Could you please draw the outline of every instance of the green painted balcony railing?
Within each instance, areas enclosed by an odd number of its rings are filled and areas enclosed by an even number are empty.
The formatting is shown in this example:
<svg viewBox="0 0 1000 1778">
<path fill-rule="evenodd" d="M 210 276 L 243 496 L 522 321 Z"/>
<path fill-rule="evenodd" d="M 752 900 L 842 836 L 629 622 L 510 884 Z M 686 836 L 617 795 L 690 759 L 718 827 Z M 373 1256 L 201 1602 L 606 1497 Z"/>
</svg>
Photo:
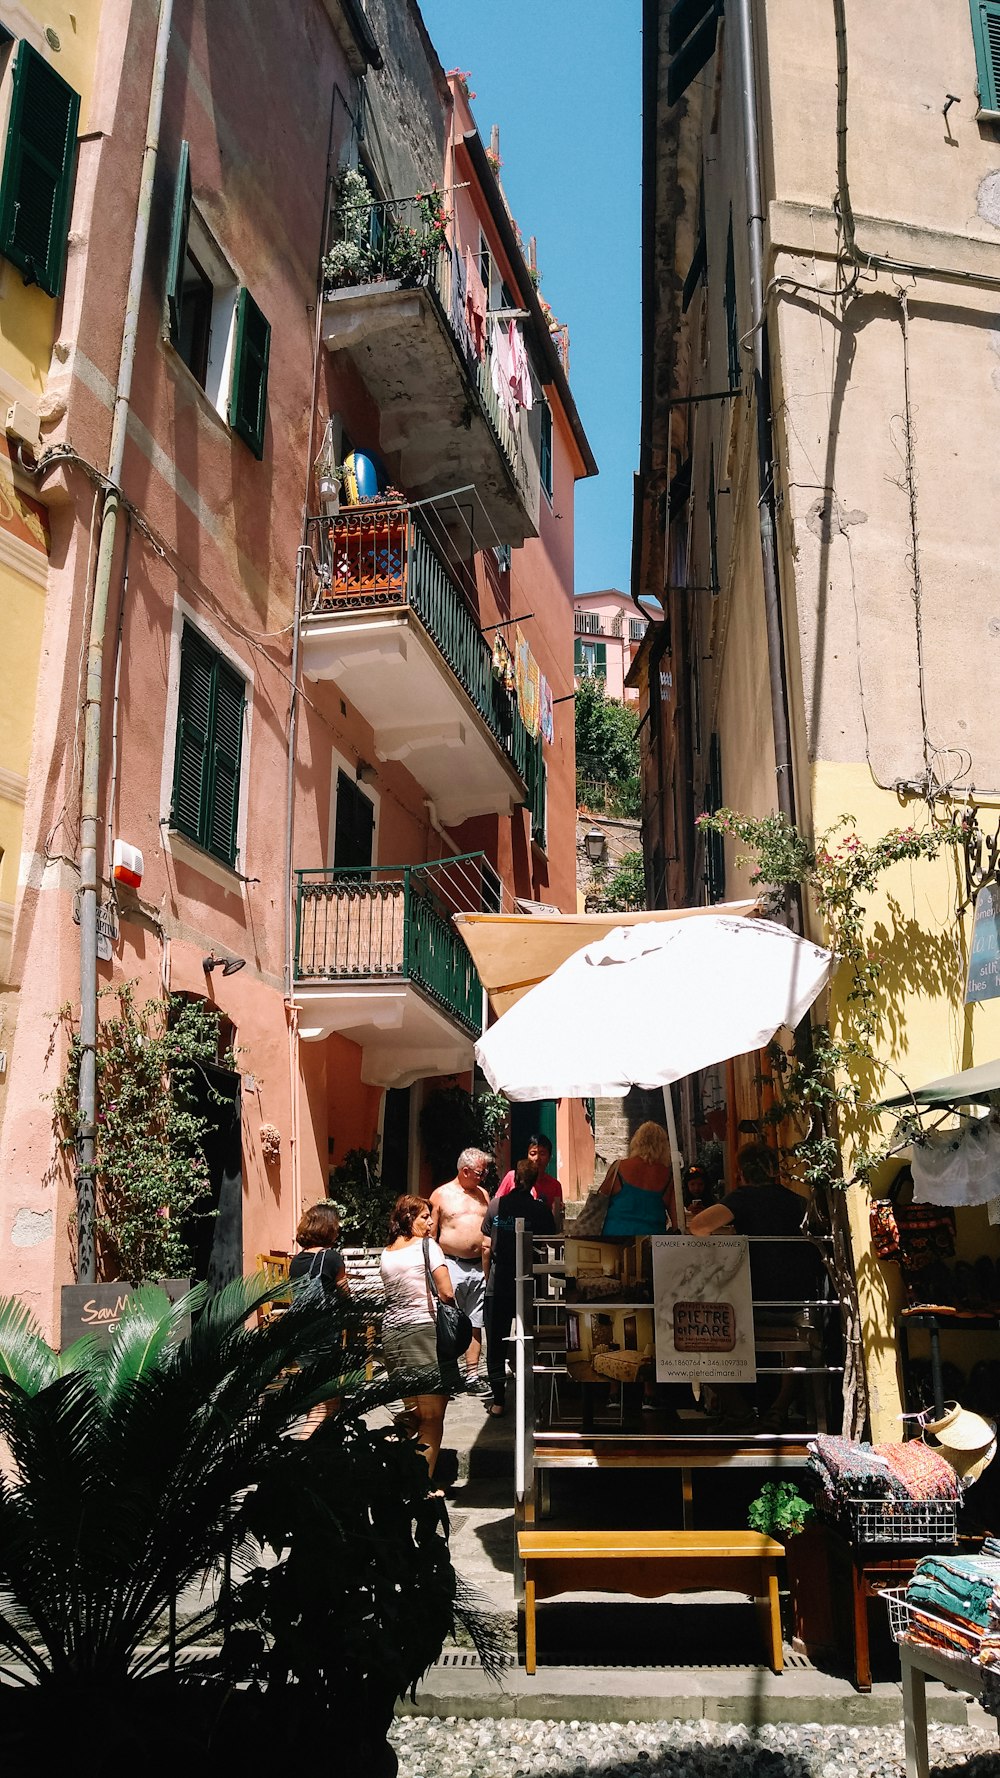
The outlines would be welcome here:
<svg viewBox="0 0 1000 1778">
<path fill-rule="evenodd" d="M 310 519 L 310 540 L 316 573 L 310 615 L 389 606 L 406 606 L 416 616 L 527 788 L 530 781 L 530 755 L 535 746 L 518 713 L 516 697 L 493 676 L 491 648 L 456 582 L 436 552 L 416 512 L 399 502 L 344 508 L 336 517 Z"/>
<path fill-rule="evenodd" d="M 482 987 L 470 955 L 452 923 L 450 913 L 458 910 L 455 885 L 471 881 L 468 869 L 463 877 L 457 866 L 481 867 L 482 854 L 471 854 L 436 865 L 296 870 L 295 979 L 304 982 L 409 981 L 474 1037 L 482 1030 Z M 471 911 L 466 895 L 464 911 Z"/>
</svg>

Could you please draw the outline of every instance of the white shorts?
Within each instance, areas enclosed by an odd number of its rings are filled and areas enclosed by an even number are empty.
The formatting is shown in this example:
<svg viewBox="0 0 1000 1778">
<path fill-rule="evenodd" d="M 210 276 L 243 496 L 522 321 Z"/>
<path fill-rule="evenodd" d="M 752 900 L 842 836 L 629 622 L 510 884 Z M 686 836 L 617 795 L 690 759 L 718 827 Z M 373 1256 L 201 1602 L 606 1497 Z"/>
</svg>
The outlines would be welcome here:
<svg viewBox="0 0 1000 1778">
<path fill-rule="evenodd" d="M 480 1257 L 466 1258 L 447 1255 L 446 1261 L 454 1292 L 457 1307 L 468 1316 L 474 1329 L 482 1329 L 484 1322 L 485 1281 Z"/>
</svg>

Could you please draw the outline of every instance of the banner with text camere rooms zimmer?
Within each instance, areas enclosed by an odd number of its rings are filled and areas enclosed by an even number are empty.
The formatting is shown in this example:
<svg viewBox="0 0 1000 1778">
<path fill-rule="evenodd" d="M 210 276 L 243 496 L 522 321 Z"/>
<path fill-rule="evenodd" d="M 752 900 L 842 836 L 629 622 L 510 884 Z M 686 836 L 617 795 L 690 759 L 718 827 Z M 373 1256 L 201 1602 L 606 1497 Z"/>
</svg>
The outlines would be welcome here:
<svg viewBox="0 0 1000 1778">
<path fill-rule="evenodd" d="M 671 1235 L 651 1238 L 657 1382 L 743 1383 L 756 1381 L 755 1351 L 748 1239 L 743 1236 L 723 1234 L 704 1238 Z"/>
</svg>

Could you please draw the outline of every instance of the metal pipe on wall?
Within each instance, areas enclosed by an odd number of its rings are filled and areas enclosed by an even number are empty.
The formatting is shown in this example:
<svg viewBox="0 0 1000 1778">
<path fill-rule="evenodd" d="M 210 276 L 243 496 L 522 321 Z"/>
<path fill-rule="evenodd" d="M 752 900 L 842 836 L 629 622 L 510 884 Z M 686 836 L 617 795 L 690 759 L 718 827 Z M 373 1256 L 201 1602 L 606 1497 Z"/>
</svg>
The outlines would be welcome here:
<svg viewBox="0 0 1000 1778">
<path fill-rule="evenodd" d="M 753 324 L 754 380 L 758 468 L 758 506 L 764 593 L 769 686 L 774 742 L 776 783 L 779 812 L 794 824 L 796 803 L 792 758 L 774 498 L 772 416 L 768 340 L 763 281 L 763 219 L 759 165 L 759 141 L 756 110 L 756 78 L 751 11 L 751 0 L 734 0 L 740 56 L 745 146 L 746 186 L 750 289 Z"/>
<path fill-rule="evenodd" d="M 120 483 L 124 457 L 144 267 L 161 121 L 173 0 L 160 1 L 133 246 L 112 423 L 106 491 L 103 504 L 87 656 L 81 796 L 80 877 L 80 1058 L 77 1098 L 77 1279 L 84 1284 L 96 1282 L 95 1210 L 98 852 L 99 803 L 104 647 L 118 518 L 122 502 Z"/>
</svg>

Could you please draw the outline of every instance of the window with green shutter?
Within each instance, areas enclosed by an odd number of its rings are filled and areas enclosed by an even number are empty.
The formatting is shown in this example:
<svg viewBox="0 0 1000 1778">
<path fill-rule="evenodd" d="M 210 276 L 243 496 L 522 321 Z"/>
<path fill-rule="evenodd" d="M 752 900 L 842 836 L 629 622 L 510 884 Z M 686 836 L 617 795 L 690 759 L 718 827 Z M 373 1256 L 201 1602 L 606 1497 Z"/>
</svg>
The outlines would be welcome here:
<svg viewBox="0 0 1000 1778">
<path fill-rule="evenodd" d="M 975 44 L 977 67 L 977 81 L 981 111 L 1000 114 L 1000 0 L 970 0 L 973 34 Z"/>
<path fill-rule="evenodd" d="M 672 57 L 667 75 L 667 101 L 671 106 L 681 97 L 696 76 L 715 53 L 719 19 L 723 11 L 723 0 L 675 0 L 668 19 L 668 49 Z"/>
<path fill-rule="evenodd" d="M 551 500 L 553 492 L 553 426 L 551 409 L 548 402 L 543 401 L 540 406 L 540 440 L 539 459 L 540 477 L 543 488 Z"/>
<path fill-rule="evenodd" d="M 213 855 L 231 866 L 236 864 L 242 733 L 246 683 L 191 625 L 185 624 L 182 636 L 171 825 Z"/>
<path fill-rule="evenodd" d="M 258 459 L 262 459 L 266 422 L 268 366 L 271 330 L 269 324 L 246 288 L 240 290 L 237 312 L 237 330 L 230 407 L 230 424 L 249 446 Z"/>
<path fill-rule="evenodd" d="M 0 252 L 21 269 L 27 283 L 36 283 L 52 297 L 61 293 L 71 199 L 80 97 L 33 47 L 23 40 L 18 48 L 13 77 L 10 112 L 0 195 Z"/>
</svg>

